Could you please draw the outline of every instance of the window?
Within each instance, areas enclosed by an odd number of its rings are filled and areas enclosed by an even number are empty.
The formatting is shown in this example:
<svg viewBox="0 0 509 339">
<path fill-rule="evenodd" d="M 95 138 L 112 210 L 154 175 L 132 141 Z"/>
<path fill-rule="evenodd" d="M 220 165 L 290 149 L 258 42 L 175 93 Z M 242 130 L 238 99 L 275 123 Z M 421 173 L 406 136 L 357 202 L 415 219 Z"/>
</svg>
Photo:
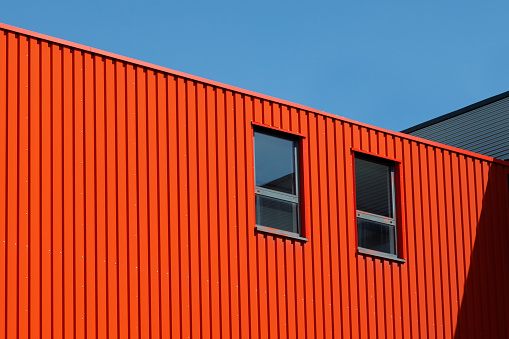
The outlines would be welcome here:
<svg viewBox="0 0 509 339">
<path fill-rule="evenodd" d="M 358 245 L 360 251 L 366 250 L 369 252 L 374 251 L 383 256 L 387 256 L 397 258 L 398 254 L 396 207 L 395 170 L 394 162 L 380 158 L 363 154 L 355 154 L 355 161 L 356 208 Z"/>
<path fill-rule="evenodd" d="M 256 225 L 258 230 L 293 236 L 299 238 L 301 231 L 299 169 L 299 138 L 293 135 L 269 129 L 256 128 L 254 132 L 255 178 L 255 195 Z"/>
</svg>

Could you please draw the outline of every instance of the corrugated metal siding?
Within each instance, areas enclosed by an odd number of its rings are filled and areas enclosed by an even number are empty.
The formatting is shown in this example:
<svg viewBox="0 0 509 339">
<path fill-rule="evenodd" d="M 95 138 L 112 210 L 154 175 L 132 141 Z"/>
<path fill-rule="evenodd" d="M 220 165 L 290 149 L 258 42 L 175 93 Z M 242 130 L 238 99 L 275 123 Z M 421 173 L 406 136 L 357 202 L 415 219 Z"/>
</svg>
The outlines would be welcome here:
<svg viewBox="0 0 509 339">
<path fill-rule="evenodd" d="M 509 159 L 509 115 L 509 98 L 505 98 L 500 100 L 470 111 L 461 114 L 409 133 L 409 134 L 460 148 L 482 154 L 501 159 Z"/>
<path fill-rule="evenodd" d="M 359 338 L 451 338 L 508 337 L 505 321 L 509 315 L 508 241 L 509 195 L 507 184 L 508 167 L 388 134 L 344 121 L 178 77 L 84 51 L 8 32 L 0 35 L 0 174 L 0 249 L 0 338 L 188 338 L 317 338 L 328 337 Z M 252 121 L 303 134 L 307 140 L 309 210 L 308 243 L 255 232 Z M 406 264 L 357 255 L 351 147 L 402 160 L 403 179 L 401 192 Z"/>
</svg>

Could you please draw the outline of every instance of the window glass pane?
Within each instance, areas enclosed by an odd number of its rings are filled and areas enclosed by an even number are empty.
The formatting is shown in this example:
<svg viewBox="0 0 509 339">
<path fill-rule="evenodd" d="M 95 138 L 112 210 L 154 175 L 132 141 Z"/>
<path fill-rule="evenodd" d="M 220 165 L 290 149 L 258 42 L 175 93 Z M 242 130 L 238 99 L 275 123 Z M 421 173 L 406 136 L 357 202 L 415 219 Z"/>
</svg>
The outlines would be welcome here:
<svg viewBox="0 0 509 339">
<path fill-rule="evenodd" d="M 295 150 L 294 141 L 257 132 L 255 132 L 255 166 L 256 186 L 291 194 L 296 194 L 295 176 Z"/>
<path fill-rule="evenodd" d="M 298 205 L 296 204 L 256 194 L 256 225 L 264 226 L 291 232 L 298 233 Z"/>
<path fill-rule="evenodd" d="M 376 214 L 388 217 L 393 218 L 392 200 L 391 191 L 391 181 L 390 174 L 391 166 L 355 157 L 355 164 L 356 199 L 357 210 Z"/>
<path fill-rule="evenodd" d="M 386 253 L 395 254 L 395 233 L 394 235 L 395 228 L 385 224 L 359 218 L 357 218 L 358 232 L 358 246 L 361 247 Z"/>
</svg>

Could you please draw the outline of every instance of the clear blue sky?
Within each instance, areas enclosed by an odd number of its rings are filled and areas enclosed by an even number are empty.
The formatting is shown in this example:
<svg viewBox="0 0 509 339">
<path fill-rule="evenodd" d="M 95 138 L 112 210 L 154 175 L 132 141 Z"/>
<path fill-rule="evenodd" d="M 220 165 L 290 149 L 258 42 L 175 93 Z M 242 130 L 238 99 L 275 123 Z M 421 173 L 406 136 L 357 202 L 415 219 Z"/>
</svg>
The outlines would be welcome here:
<svg viewBox="0 0 509 339">
<path fill-rule="evenodd" d="M 359 121 L 397 131 L 505 91 L 509 90 L 509 3 L 477 2 L 379 1 L 347 2 L 255 1 L 183 1 L 137 2 L 131 1 L 29 2 L 20 0 L 3 2 L 0 12 L 0 22 L 126 56 L 308 106 Z"/>
</svg>

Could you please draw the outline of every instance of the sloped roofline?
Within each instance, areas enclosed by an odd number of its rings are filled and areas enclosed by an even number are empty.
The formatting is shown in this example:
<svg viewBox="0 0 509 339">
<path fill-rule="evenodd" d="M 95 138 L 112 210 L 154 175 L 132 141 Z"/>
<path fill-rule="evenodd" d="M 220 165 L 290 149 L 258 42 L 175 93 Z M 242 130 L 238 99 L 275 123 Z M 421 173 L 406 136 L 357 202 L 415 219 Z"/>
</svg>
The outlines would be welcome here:
<svg viewBox="0 0 509 339">
<path fill-rule="evenodd" d="M 443 115 L 424 122 L 409 128 L 402 130 L 401 133 L 411 133 L 418 130 L 446 120 L 476 109 L 500 100 L 509 97 L 509 91 L 507 91 L 491 97 L 480 101 L 465 107 Z"/>
<path fill-rule="evenodd" d="M 46 35 L 27 30 L 6 24 L 0 22 L 0 30 L 8 31 L 41 40 L 89 52 L 94 54 L 154 70 L 206 84 L 261 99 L 288 106 L 327 117 L 373 130 L 431 146 L 436 147 L 479 159 L 504 165 L 509 167 L 509 162 L 458 148 L 407 134 L 403 132 L 397 132 L 378 127 L 360 122 L 337 115 L 315 109 L 299 104 L 233 86 L 228 85 L 218 82 L 160 66 L 105 51 L 84 45 Z"/>
</svg>

